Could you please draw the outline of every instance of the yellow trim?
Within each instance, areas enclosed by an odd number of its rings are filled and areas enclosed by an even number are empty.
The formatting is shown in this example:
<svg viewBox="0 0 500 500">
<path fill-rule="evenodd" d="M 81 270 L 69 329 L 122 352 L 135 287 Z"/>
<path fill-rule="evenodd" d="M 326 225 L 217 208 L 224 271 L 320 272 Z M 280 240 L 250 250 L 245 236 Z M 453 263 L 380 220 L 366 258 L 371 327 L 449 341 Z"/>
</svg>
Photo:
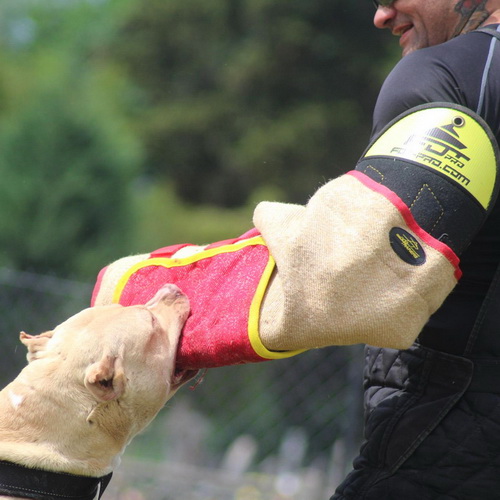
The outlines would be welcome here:
<svg viewBox="0 0 500 500">
<path fill-rule="evenodd" d="M 265 244 L 261 236 L 257 236 L 232 244 L 224 245 L 200 251 L 189 256 L 181 258 L 174 258 L 160 257 L 148 259 L 138 263 L 131 267 L 120 279 L 115 289 L 113 296 L 113 302 L 118 304 L 124 288 L 131 276 L 144 267 L 148 267 L 157 265 L 168 268 L 177 267 L 181 267 L 198 261 L 207 258 L 224 253 L 228 253 L 237 251 L 247 246 Z"/>
<path fill-rule="evenodd" d="M 267 359 L 284 359 L 302 353 L 305 349 L 301 350 L 287 351 L 270 351 L 264 346 L 260 338 L 259 331 L 260 308 L 273 271 L 275 266 L 275 262 L 272 256 L 269 254 L 269 260 L 263 273 L 260 280 L 249 311 L 248 330 L 248 335 L 250 343 L 254 351 L 261 357 Z"/>
<path fill-rule="evenodd" d="M 235 252 L 247 246 L 262 245 L 267 246 L 261 236 L 256 236 L 236 243 L 221 246 L 198 252 L 190 256 L 182 258 L 171 258 L 161 257 L 148 259 L 138 263 L 131 267 L 120 279 L 115 289 L 113 296 L 113 303 L 119 303 L 123 291 L 131 276 L 144 267 L 156 266 L 160 266 L 168 268 L 184 266 L 219 254 Z M 304 352 L 304 350 L 286 351 L 270 351 L 263 345 L 259 335 L 259 321 L 261 305 L 275 265 L 273 257 L 269 255 L 268 262 L 260 279 L 250 307 L 248 322 L 248 336 L 250 344 L 257 355 L 265 359 L 284 359 Z"/>
</svg>

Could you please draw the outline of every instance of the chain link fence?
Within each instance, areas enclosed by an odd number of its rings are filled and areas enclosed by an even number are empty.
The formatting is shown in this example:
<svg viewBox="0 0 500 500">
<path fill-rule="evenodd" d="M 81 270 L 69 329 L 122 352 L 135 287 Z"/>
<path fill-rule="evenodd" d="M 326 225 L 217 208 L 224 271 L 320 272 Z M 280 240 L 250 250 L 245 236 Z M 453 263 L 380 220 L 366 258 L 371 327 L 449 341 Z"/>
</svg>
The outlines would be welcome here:
<svg viewBox="0 0 500 500">
<path fill-rule="evenodd" d="M 289 359 L 234 367 L 228 367 L 209 370 L 196 382 L 182 388 L 144 433 L 136 437 L 128 448 L 104 498 L 108 500 L 326 500 L 349 469 L 361 441 L 362 415 L 362 348 L 358 346 L 314 350 Z M 1 348 L 0 381 L 4 387 L 26 363 L 26 353 L 18 338 L 21 329 L 33 335 L 50 329 L 71 315 L 88 306 L 92 287 L 88 284 L 0 268 Z"/>
</svg>

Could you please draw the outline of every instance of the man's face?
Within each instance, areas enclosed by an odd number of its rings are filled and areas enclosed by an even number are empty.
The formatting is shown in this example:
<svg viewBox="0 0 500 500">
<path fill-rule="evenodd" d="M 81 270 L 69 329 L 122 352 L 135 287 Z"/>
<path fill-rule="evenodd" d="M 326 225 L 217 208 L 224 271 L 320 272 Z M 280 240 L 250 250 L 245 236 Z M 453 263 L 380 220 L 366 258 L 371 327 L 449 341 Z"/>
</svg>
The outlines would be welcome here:
<svg viewBox="0 0 500 500">
<path fill-rule="evenodd" d="M 400 37 L 400 45 L 404 56 L 418 49 L 435 45 L 442 43 L 450 39 L 461 19 L 461 15 L 455 8 L 457 4 L 464 3 L 464 0 L 396 0 L 388 6 L 379 6 L 374 17 L 374 23 L 377 28 L 390 30 L 396 36 Z"/>
</svg>

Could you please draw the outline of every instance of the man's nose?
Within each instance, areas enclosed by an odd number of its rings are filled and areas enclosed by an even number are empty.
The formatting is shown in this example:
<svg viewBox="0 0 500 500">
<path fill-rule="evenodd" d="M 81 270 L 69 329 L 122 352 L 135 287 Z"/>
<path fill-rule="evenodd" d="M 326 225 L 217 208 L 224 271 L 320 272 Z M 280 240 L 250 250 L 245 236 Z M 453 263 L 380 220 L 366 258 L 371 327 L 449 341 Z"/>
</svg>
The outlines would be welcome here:
<svg viewBox="0 0 500 500">
<path fill-rule="evenodd" d="M 378 6 L 378 7 L 374 16 L 373 22 L 375 26 L 380 29 L 389 28 L 392 20 L 393 20 L 396 14 L 396 11 L 392 4 L 388 6 Z"/>
</svg>

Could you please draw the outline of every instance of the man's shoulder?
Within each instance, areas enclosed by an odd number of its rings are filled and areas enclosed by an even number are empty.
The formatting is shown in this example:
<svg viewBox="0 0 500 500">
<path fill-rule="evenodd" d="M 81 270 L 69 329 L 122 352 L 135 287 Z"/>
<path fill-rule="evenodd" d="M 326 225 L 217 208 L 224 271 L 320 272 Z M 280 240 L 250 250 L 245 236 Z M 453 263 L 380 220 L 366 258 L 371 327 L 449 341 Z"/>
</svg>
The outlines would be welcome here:
<svg viewBox="0 0 500 500">
<path fill-rule="evenodd" d="M 469 62 L 478 60 L 486 57 L 491 40 L 491 35 L 480 31 L 475 30 L 468 33 L 458 36 L 440 44 L 415 51 L 402 59 L 398 65 L 414 67 L 424 65 L 440 65 L 446 68 L 452 69 L 453 67 L 466 68 Z M 494 31 L 500 25 L 490 25 L 486 27 Z"/>
<path fill-rule="evenodd" d="M 450 102 L 474 108 L 482 76 L 488 55 L 488 48 L 492 39 L 489 35 L 475 32 L 470 32 L 438 45 L 418 50 L 409 54 L 401 59 L 395 66 L 383 84 L 374 112 L 374 134 L 390 121 L 401 113 L 413 107 L 431 102 Z"/>
</svg>

